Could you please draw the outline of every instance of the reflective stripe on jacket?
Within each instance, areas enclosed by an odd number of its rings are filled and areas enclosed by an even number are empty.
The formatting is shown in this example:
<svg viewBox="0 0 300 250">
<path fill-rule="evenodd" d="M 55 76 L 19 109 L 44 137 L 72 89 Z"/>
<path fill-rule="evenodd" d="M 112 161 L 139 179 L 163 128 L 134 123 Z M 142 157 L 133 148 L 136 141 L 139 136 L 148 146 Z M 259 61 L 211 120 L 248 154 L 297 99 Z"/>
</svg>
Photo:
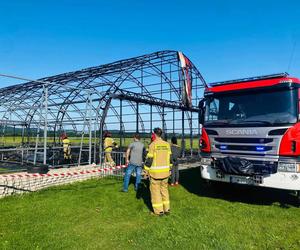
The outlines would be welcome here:
<svg viewBox="0 0 300 250">
<path fill-rule="evenodd" d="M 147 158 L 152 158 L 152 163 L 150 168 L 145 167 L 145 169 L 149 171 L 149 175 L 153 178 L 157 179 L 161 179 L 169 177 L 170 173 L 170 168 L 171 164 L 170 163 L 171 153 L 170 144 L 160 138 L 157 138 L 156 140 L 152 142 L 149 146 L 149 151 L 147 155 Z"/>
</svg>

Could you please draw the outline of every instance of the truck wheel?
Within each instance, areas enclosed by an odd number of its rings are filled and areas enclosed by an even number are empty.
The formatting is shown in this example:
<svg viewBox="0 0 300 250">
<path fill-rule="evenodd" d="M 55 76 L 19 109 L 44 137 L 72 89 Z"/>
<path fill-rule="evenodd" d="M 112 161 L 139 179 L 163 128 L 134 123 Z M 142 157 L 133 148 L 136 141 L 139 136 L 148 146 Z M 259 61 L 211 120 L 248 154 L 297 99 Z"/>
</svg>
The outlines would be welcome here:
<svg viewBox="0 0 300 250">
<path fill-rule="evenodd" d="M 221 188 L 222 183 L 221 183 L 217 181 L 205 180 L 204 186 L 207 188 L 212 190 L 216 192 L 219 192 Z"/>
<path fill-rule="evenodd" d="M 296 191 L 296 196 L 297 206 L 300 207 L 300 191 Z"/>
<path fill-rule="evenodd" d="M 212 186 L 212 182 L 210 180 L 204 179 L 203 183 L 205 188 L 210 188 Z"/>
</svg>

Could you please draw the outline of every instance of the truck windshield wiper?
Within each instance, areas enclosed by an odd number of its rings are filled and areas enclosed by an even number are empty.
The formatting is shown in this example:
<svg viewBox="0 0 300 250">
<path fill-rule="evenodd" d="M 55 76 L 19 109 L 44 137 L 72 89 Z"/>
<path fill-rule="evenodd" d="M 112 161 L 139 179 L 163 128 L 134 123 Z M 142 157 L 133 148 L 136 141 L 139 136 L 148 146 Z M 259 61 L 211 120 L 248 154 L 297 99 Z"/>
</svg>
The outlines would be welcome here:
<svg viewBox="0 0 300 250">
<path fill-rule="evenodd" d="M 254 124 L 260 124 L 273 125 L 273 123 L 268 121 L 256 120 L 240 120 L 236 123 L 242 124 L 240 123 L 247 124 L 249 123 Z"/>
<path fill-rule="evenodd" d="M 224 125 L 229 124 L 229 121 L 227 120 L 214 120 L 210 121 L 207 121 L 207 124 L 212 125 Z"/>
</svg>

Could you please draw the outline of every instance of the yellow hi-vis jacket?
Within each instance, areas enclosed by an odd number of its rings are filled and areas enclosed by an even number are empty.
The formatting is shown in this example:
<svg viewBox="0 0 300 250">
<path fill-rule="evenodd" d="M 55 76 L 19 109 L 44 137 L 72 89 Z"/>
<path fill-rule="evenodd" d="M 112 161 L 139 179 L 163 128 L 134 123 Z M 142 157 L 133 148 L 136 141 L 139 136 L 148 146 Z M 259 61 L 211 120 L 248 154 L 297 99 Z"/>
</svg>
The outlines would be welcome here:
<svg viewBox="0 0 300 250">
<path fill-rule="evenodd" d="M 107 136 L 104 140 L 104 151 L 107 152 L 111 152 L 114 146 L 114 142 L 115 143 L 113 139 L 114 138 L 108 137 Z"/>
<path fill-rule="evenodd" d="M 170 173 L 170 169 L 172 166 L 170 159 L 171 159 L 171 151 L 170 144 L 160 138 L 158 138 L 150 144 L 148 153 L 146 157 L 145 167 L 144 168 L 148 171 L 150 176 L 155 179 L 163 179 L 169 177 Z"/>
<path fill-rule="evenodd" d="M 70 140 L 67 138 L 62 140 L 63 146 L 64 151 L 67 151 L 70 146 Z"/>
<path fill-rule="evenodd" d="M 71 153 L 70 140 L 67 138 L 66 138 L 62 140 L 63 146 L 64 158 L 68 158 L 67 159 L 71 158 Z"/>
</svg>

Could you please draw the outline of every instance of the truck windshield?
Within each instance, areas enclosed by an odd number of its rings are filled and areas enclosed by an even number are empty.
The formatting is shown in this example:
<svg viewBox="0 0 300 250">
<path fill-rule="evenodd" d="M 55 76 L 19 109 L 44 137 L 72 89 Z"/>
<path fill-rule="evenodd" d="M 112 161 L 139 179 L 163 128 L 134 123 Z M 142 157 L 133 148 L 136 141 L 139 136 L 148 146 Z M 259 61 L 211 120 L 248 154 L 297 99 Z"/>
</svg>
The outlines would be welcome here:
<svg viewBox="0 0 300 250">
<path fill-rule="evenodd" d="M 285 90 L 253 92 L 233 94 L 221 94 L 210 97 L 207 101 L 205 119 L 205 126 L 221 127 L 221 126 L 225 127 L 260 126 L 267 126 L 289 124 L 297 122 L 297 91 L 292 89 L 285 89 Z"/>
</svg>

